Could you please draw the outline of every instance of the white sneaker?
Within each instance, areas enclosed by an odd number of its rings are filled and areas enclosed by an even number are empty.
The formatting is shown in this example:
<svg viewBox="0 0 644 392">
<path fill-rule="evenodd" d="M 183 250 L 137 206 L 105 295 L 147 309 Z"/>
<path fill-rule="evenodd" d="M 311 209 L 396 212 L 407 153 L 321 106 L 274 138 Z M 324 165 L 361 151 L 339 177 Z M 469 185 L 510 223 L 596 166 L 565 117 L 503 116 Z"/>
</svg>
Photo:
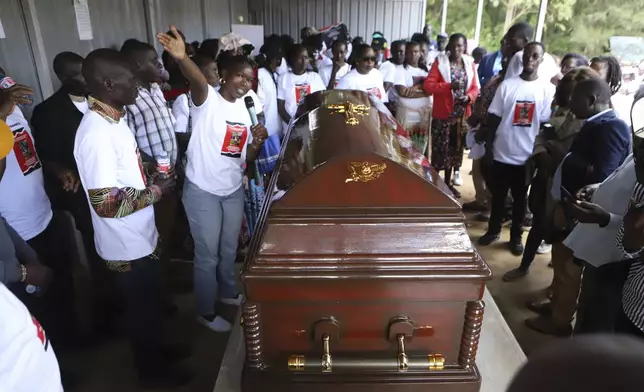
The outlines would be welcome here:
<svg viewBox="0 0 644 392">
<path fill-rule="evenodd" d="M 229 332 L 232 328 L 232 324 L 220 316 L 216 316 L 211 322 L 203 317 L 197 317 L 199 323 L 207 327 L 216 332 Z"/>
<path fill-rule="evenodd" d="M 223 304 L 239 306 L 243 303 L 244 299 L 244 297 L 240 292 L 236 297 L 232 298 L 220 298 L 220 300 Z"/>
<path fill-rule="evenodd" d="M 552 245 L 546 243 L 542 241 L 542 242 L 538 248 L 537 250 L 537 254 L 545 254 L 550 253 L 552 249 Z"/>
<path fill-rule="evenodd" d="M 463 185 L 463 181 L 460 174 L 460 171 L 454 171 L 453 184 L 456 186 L 461 186 Z"/>
</svg>

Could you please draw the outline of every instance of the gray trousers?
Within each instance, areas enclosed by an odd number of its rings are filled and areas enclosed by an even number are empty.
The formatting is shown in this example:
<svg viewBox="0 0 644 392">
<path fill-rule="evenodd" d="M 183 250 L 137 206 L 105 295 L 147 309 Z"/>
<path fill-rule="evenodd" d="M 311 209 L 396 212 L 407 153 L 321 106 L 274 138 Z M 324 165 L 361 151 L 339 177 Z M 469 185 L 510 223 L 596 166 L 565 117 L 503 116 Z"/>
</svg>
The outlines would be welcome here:
<svg viewBox="0 0 644 392">
<path fill-rule="evenodd" d="M 244 193 L 243 186 L 228 196 L 217 196 L 203 190 L 186 179 L 182 199 L 189 223 L 195 246 L 194 275 L 194 288 L 196 299 L 196 310 L 198 315 L 205 316 L 214 314 L 215 303 L 218 298 L 234 298 L 238 294 L 234 265 L 237 252 L 239 234 L 241 229 L 244 207 Z"/>
</svg>

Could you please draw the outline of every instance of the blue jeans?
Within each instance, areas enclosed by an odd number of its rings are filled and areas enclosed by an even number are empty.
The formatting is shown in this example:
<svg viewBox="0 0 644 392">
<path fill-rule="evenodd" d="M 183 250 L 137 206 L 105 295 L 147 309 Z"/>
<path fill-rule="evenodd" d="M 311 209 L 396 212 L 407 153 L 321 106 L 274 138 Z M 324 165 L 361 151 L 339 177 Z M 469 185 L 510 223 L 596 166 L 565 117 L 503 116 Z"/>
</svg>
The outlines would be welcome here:
<svg viewBox="0 0 644 392">
<path fill-rule="evenodd" d="M 237 294 L 236 279 L 234 265 L 237 252 L 239 234 L 241 229 L 244 207 L 244 191 L 242 187 L 228 196 L 217 196 L 203 190 L 186 179 L 182 199 L 188 219 L 195 246 L 194 275 L 194 285 L 196 300 L 196 310 L 198 315 L 205 316 L 214 314 L 215 302 L 217 298 L 234 298 Z"/>
</svg>

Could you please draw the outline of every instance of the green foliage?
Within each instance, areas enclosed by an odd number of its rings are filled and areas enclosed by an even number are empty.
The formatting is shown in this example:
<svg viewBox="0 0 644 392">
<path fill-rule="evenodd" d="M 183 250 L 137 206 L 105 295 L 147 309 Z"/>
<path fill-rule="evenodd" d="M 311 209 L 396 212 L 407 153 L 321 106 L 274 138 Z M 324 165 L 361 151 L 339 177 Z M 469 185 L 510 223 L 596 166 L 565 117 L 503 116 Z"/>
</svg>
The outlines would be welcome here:
<svg viewBox="0 0 644 392">
<path fill-rule="evenodd" d="M 609 40 L 611 36 L 644 36 L 644 8 L 641 0 L 549 0 L 547 17 L 542 40 L 550 53 L 561 55 L 570 52 L 582 53 L 590 57 L 602 54 L 609 51 Z M 540 0 L 487 0 L 484 6 L 480 44 L 490 51 L 496 50 L 503 34 L 509 2 L 511 7 L 510 19 L 513 23 L 519 21 L 526 21 L 536 26 Z M 469 38 L 474 38 L 477 6 L 477 0 L 449 0 L 447 17 L 447 33 L 461 32 Z M 433 26 L 435 34 L 440 31 L 442 0 L 428 0 L 427 9 L 427 22 Z"/>
</svg>

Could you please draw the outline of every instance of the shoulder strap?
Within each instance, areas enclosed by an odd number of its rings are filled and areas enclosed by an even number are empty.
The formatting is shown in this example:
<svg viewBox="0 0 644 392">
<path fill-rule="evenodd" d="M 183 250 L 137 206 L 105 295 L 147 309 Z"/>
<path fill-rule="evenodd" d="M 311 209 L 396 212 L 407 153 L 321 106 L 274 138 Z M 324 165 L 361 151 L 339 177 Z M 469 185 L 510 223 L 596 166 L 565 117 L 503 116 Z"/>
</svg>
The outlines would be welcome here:
<svg viewBox="0 0 644 392">
<path fill-rule="evenodd" d="M 188 127 L 187 132 L 190 133 L 192 132 L 192 115 L 191 110 L 193 106 L 193 102 L 192 102 L 190 93 L 188 92 L 189 93 L 185 93 L 187 100 L 189 109 L 188 122 Z"/>
</svg>

